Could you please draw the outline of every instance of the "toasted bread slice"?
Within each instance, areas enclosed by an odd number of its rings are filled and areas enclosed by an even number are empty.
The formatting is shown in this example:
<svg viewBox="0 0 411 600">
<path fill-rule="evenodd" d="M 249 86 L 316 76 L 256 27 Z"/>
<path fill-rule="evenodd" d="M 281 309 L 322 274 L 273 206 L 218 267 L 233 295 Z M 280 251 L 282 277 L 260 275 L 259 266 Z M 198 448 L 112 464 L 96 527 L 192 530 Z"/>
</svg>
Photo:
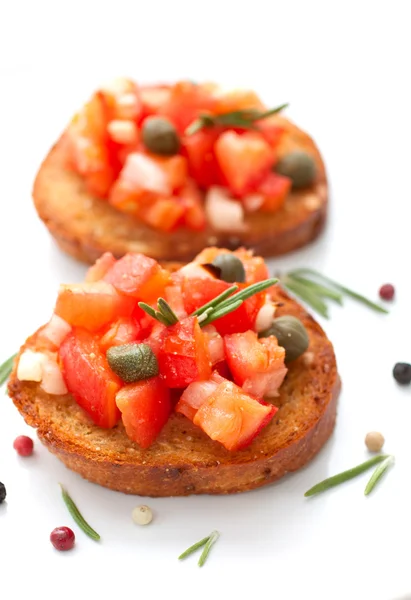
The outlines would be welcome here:
<svg viewBox="0 0 411 600">
<path fill-rule="evenodd" d="M 9 381 L 9 394 L 28 424 L 36 428 L 40 440 L 69 468 L 91 481 L 114 490 L 144 496 L 180 496 L 194 494 L 225 494 L 250 490 L 265 485 L 306 464 L 322 447 L 333 431 L 340 383 L 332 345 L 321 328 L 308 313 L 276 285 L 273 296 L 280 304 L 276 314 L 291 314 L 301 319 L 309 333 L 310 345 L 307 353 L 289 365 L 289 372 L 274 403 L 280 408 L 273 420 L 245 450 L 230 452 L 217 442 L 213 441 L 181 414 L 173 413 L 157 440 L 149 449 L 143 450 L 128 438 L 121 423 L 110 430 L 102 429 L 93 424 L 86 414 L 70 396 L 48 396 L 37 383 L 19 381 L 14 370 Z M 21 351 L 27 348 L 36 348 L 37 333 L 28 339 Z"/>
<path fill-rule="evenodd" d="M 317 146 L 308 135 L 285 118 L 278 116 L 278 124 L 286 128 L 287 132 L 279 149 L 280 156 L 294 149 L 306 150 L 315 158 L 317 165 L 317 179 L 310 187 L 290 193 L 282 209 L 275 213 L 254 212 L 246 216 L 247 229 L 241 234 L 217 231 L 209 227 L 199 232 L 184 228 L 168 233 L 160 232 L 147 226 L 136 218 L 116 210 L 109 203 L 93 197 L 86 191 L 80 176 L 65 168 L 64 134 L 52 149 L 41 166 L 34 183 L 33 196 L 37 212 L 61 248 L 79 260 L 92 263 L 105 251 L 110 251 L 118 258 L 129 252 L 139 252 L 160 260 L 190 260 L 206 246 L 217 246 L 232 249 L 242 246 L 252 249 L 260 256 L 273 256 L 287 253 L 304 245 L 317 237 L 324 225 L 327 213 L 328 189 L 324 164 Z"/>
</svg>

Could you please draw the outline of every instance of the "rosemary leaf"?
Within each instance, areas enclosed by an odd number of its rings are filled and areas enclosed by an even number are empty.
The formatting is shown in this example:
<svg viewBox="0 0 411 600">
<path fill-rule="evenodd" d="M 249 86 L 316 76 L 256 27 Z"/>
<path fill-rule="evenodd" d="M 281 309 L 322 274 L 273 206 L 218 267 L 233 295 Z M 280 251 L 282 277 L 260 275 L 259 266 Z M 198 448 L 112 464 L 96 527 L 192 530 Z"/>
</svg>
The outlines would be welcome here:
<svg viewBox="0 0 411 600">
<path fill-rule="evenodd" d="M 164 317 L 169 321 L 170 321 L 170 324 L 175 324 L 177 323 L 179 319 L 170 306 L 163 298 L 159 298 L 157 303 L 158 305 L 159 310 Z"/>
<path fill-rule="evenodd" d="M 199 566 L 202 567 L 206 561 L 210 552 L 211 548 L 219 538 L 219 532 L 217 531 L 213 531 L 209 537 L 200 556 L 198 563 Z"/>
<path fill-rule="evenodd" d="M 317 484 L 308 490 L 304 495 L 307 497 L 323 492 L 329 489 L 353 478 L 359 475 L 379 463 L 386 460 L 390 456 L 386 455 L 378 455 L 361 464 L 353 468 L 328 478 Z"/>
<path fill-rule="evenodd" d="M 77 507 L 64 487 L 60 484 L 63 499 L 71 515 L 76 523 L 83 531 L 87 535 L 91 538 L 96 541 L 100 540 L 100 536 L 85 520 L 79 511 Z"/>
<path fill-rule="evenodd" d="M 220 308 L 219 306 L 212 312 L 209 315 L 205 320 L 200 323 L 201 327 L 209 324 L 218 319 L 223 317 L 232 312 L 236 310 L 243 304 L 243 300 L 239 300 L 228 305 Z"/>
<path fill-rule="evenodd" d="M 181 554 L 178 558 L 179 560 L 183 560 L 184 559 L 193 553 L 198 549 L 204 546 L 208 541 L 210 537 L 209 535 L 198 542 L 196 543 L 191 546 Z"/>
<path fill-rule="evenodd" d="M 308 288 L 303 284 L 297 281 L 293 280 L 288 277 L 283 282 L 286 288 L 287 288 L 307 304 L 312 307 L 315 311 L 325 318 L 329 318 L 327 306 L 321 298 L 315 294 L 312 290 Z"/>
<path fill-rule="evenodd" d="M 192 313 L 190 316 L 198 316 L 206 311 L 210 308 L 214 308 L 215 305 L 221 302 L 230 296 L 234 292 L 238 290 L 238 285 L 234 285 L 229 288 L 201 307 Z"/>
<path fill-rule="evenodd" d="M 370 494 L 377 484 L 389 467 L 393 464 L 394 460 L 394 456 L 390 455 L 382 462 L 377 466 L 372 475 L 365 489 L 364 494 L 366 495 Z"/>
<path fill-rule="evenodd" d="M 160 312 L 156 311 L 155 313 L 155 317 L 158 321 L 166 326 L 169 326 L 173 324 L 173 323 L 169 321 L 167 317 L 165 316 Z"/>
<path fill-rule="evenodd" d="M 17 355 L 18 354 L 14 354 L 5 361 L 0 367 L 0 386 L 2 386 L 8 379 L 10 375 L 13 368 L 13 364 L 14 360 Z"/>
<path fill-rule="evenodd" d="M 350 297 L 367 306 L 373 310 L 381 313 L 388 314 L 389 311 L 382 306 L 370 300 L 358 293 L 325 276 L 313 269 L 307 268 L 301 268 L 290 272 L 288 275 L 297 275 L 297 276 L 306 274 L 311 275 L 330 285 L 331 285 L 344 294 Z"/>
<path fill-rule="evenodd" d="M 260 282 L 258 282 L 245 288 L 239 292 L 231 296 L 224 301 L 218 304 L 218 309 L 221 309 L 229 305 L 233 302 L 240 300 L 244 301 L 254 295 L 262 292 L 276 284 L 278 282 L 278 278 L 273 278 Z"/>
<path fill-rule="evenodd" d="M 138 306 L 150 316 L 155 319 L 157 319 L 157 314 L 155 310 L 150 306 L 147 304 L 143 302 L 139 302 L 138 305 Z"/>
<path fill-rule="evenodd" d="M 301 276 L 288 274 L 287 277 L 304 285 L 309 289 L 318 295 L 323 298 L 328 298 L 336 302 L 341 305 L 343 304 L 343 298 L 342 294 L 332 289 L 319 284 Z"/>
</svg>

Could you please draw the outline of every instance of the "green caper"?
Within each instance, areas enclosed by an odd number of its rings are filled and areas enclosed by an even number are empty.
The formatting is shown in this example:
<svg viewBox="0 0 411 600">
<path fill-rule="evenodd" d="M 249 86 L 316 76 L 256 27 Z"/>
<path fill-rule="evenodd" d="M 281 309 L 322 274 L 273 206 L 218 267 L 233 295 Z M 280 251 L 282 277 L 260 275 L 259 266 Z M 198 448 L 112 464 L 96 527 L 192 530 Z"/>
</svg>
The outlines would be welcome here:
<svg viewBox="0 0 411 600">
<path fill-rule="evenodd" d="M 289 177 L 292 181 L 292 185 L 295 189 L 306 187 L 312 184 L 316 176 L 316 164 L 314 158 L 309 154 L 303 151 L 294 151 L 282 157 L 275 166 L 275 171 L 280 174 Z"/>
<path fill-rule="evenodd" d="M 177 132 L 173 124 L 166 118 L 158 116 L 154 116 L 146 119 L 143 124 L 142 129 L 142 138 L 144 143 L 148 150 L 156 154 L 165 155 L 173 155 L 177 153 L 180 147 L 180 140 Z"/>
<path fill-rule="evenodd" d="M 220 270 L 220 279 L 230 283 L 238 282 L 239 283 L 244 283 L 246 279 L 246 275 L 244 266 L 241 260 L 237 256 L 228 253 L 224 253 L 219 255 L 213 260 L 212 264 Z"/>
<path fill-rule="evenodd" d="M 303 354 L 307 349 L 309 345 L 309 339 L 308 334 L 304 326 L 300 320 L 292 316 L 287 315 L 274 319 L 272 325 L 266 330 L 259 334 L 260 337 L 268 337 L 272 335 L 276 337 L 279 345 L 283 347 L 286 353 L 285 358 L 287 362 L 293 361 Z"/>
<path fill-rule="evenodd" d="M 107 358 L 109 365 L 113 372 L 117 375 L 126 383 L 131 383 L 157 376 L 159 371 L 157 359 L 150 346 L 146 344 L 126 344 L 112 347 L 107 351 Z"/>
</svg>

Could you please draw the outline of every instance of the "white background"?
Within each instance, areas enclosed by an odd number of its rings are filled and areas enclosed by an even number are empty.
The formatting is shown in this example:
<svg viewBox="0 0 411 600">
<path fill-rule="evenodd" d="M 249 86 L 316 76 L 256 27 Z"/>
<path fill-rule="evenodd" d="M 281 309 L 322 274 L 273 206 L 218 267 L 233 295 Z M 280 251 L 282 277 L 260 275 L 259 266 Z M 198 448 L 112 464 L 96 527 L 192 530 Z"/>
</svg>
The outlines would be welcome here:
<svg viewBox="0 0 411 600">
<path fill-rule="evenodd" d="M 333 194 L 329 226 L 318 244 L 273 263 L 273 269 L 310 265 L 376 299 L 380 284 L 391 280 L 398 294 L 389 316 L 378 315 L 347 301 L 345 308 L 332 308 L 330 321 L 321 321 L 334 343 L 344 384 L 335 436 L 309 467 L 266 489 L 232 497 L 148 500 L 156 518 L 148 528 L 136 528 L 129 515 L 139 500 L 99 488 L 70 473 L 37 443 L 34 456 L 20 460 L 11 448 L 15 436 L 30 432 L 6 395 L 0 397 L 0 478 L 8 488 L 8 502 L 0 507 L 1 588 L 10 587 L 7 597 L 58 598 L 216 598 L 337 599 L 342 598 L 391 600 L 411 597 L 410 556 L 410 471 L 409 426 L 411 415 L 411 388 L 401 389 L 390 375 L 395 361 L 411 361 L 410 336 L 410 158 L 411 123 L 409 2 L 243 1 L 221 1 L 47 2 L 0 1 L 0 193 L 1 311 L 0 360 L 6 359 L 50 314 L 59 282 L 80 280 L 86 268 L 58 252 L 35 213 L 30 196 L 32 182 L 40 161 L 73 112 L 95 86 L 114 76 L 127 75 L 146 81 L 184 77 L 256 88 L 271 105 L 290 101 L 289 116 L 314 135 L 325 157 Z M 362 496 L 367 476 L 307 501 L 303 491 L 322 478 L 359 463 L 365 458 L 364 434 L 374 428 L 386 436 L 386 450 L 396 455 L 396 464 L 373 496 Z M 72 523 L 59 496 L 57 481 L 63 481 L 93 526 L 103 535 L 98 545 L 77 530 L 77 548 L 68 554 L 56 553 L 47 539 L 54 526 Z M 215 528 L 222 534 L 203 570 L 196 567 L 197 556 L 179 564 L 177 554 Z"/>
</svg>

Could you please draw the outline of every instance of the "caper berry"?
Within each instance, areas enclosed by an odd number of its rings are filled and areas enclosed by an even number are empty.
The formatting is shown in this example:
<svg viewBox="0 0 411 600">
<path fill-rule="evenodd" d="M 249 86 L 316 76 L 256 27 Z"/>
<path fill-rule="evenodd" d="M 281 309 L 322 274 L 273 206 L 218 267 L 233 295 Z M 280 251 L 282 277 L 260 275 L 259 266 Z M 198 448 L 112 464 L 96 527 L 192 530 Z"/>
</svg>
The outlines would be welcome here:
<svg viewBox="0 0 411 600">
<path fill-rule="evenodd" d="M 314 158 L 309 154 L 303 151 L 294 151 L 280 158 L 280 159 L 274 168 L 276 172 L 290 178 L 292 182 L 292 186 L 296 189 L 306 187 L 312 184 L 316 176 L 316 166 Z"/>
<path fill-rule="evenodd" d="M 274 319 L 272 325 L 266 330 L 260 333 L 258 337 L 268 337 L 272 335 L 276 337 L 279 345 L 283 347 L 286 353 L 285 358 L 287 362 L 293 361 L 303 354 L 307 349 L 309 345 L 309 339 L 308 334 L 304 326 L 300 320 L 292 316 L 287 315 Z"/>
<path fill-rule="evenodd" d="M 246 279 L 246 275 L 244 266 L 241 260 L 235 255 L 227 253 L 219 254 L 213 261 L 212 264 L 220 270 L 220 279 L 221 279 L 229 283 L 239 282 L 237 283 L 244 283 Z"/>
<path fill-rule="evenodd" d="M 146 344 L 127 344 L 111 347 L 107 352 L 107 358 L 109 365 L 113 372 L 117 375 L 126 383 L 131 383 L 157 376 L 159 371 L 157 359 L 150 346 Z"/>
<path fill-rule="evenodd" d="M 166 118 L 158 116 L 154 116 L 145 119 L 142 128 L 142 136 L 143 142 L 148 150 L 156 154 L 165 155 L 173 155 L 177 153 L 180 147 L 180 142 L 178 134 L 173 124 Z"/>
</svg>

